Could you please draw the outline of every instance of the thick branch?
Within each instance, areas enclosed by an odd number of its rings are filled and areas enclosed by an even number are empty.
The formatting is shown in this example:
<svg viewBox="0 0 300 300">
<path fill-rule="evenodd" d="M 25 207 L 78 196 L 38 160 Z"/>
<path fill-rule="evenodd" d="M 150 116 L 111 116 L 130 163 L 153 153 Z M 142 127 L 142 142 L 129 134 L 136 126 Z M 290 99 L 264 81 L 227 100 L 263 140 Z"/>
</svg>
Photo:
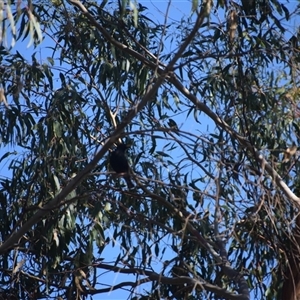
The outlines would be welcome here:
<svg viewBox="0 0 300 300">
<path fill-rule="evenodd" d="M 14 246 L 26 232 L 27 232 L 45 216 L 66 198 L 68 194 L 78 186 L 81 182 L 96 166 L 98 162 L 122 134 L 124 129 L 132 120 L 136 115 L 148 102 L 152 100 L 161 84 L 163 83 L 179 57 L 178 53 L 184 50 L 187 44 L 184 42 L 170 63 L 166 67 L 165 71 L 160 70 L 159 77 L 151 88 L 149 88 L 143 98 L 135 107 L 131 108 L 121 124 L 120 123 L 111 136 L 89 164 L 79 173 L 69 183 L 60 193 L 35 213 L 19 230 L 15 230 L 9 237 L 0 247 L 0 253 L 3 253 Z M 99 31 L 103 34 L 106 39 L 117 47 L 127 52 L 145 63 L 155 69 L 157 68 L 157 64 L 151 62 L 142 55 L 119 42 L 113 39 L 105 29 L 101 26 L 78 0 L 70 0 L 71 3 L 79 8 L 82 12 Z M 200 26 L 198 22 L 194 27 Z M 197 18 L 201 20 L 201 15 Z M 189 39 L 191 39 L 192 35 L 189 35 Z M 196 30 L 193 30 L 195 35 Z"/>
<path fill-rule="evenodd" d="M 219 126 L 225 130 L 233 137 L 238 140 L 241 145 L 248 149 L 252 153 L 254 152 L 256 158 L 270 175 L 278 187 L 282 190 L 284 194 L 298 206 L 300 205 L 300 198 L 295 195 L 284 182 L 280 176 L 267 162 L 258 150 L 254 149 L 253 145 L 245 138 L 236 132 L 223 120 L 203 103 L 198 100 L 197 97 L 190 93 L 181 83 L 176 77 L 174 73 L 173 76 L 168 77 L 168 81 L 174 85 L 178 90 L 192 102 L 194 103 L 198 110 L 203 111 L 208 116 Z M 157 64 L 152 62 L 136 51 L 121 43 L 113 39 L 105 29 L 101 26 L 78 0 L 69 0 L 71 4 L 72 4 L 79 8 L 87 17 L 91 22 L 103 35 L 108 41 L 120 49 L 138 59 L 153 70 L 157 70 L 159 75 L 166 72 L 166 70 L 172 70 L 175 63 L 180 57 L 179 53 L 182 54 L 187 46 L 197 32 L 210 8 L 211 1 L 208 0 L 205 7 L 201 11 L 191 32 L 181 46 L 170 63 L 165 69 L 165 71 L 159 68 L 157 69 Z"/>
<path fill-rule="evenodd" d="M 155 272 L 137 268 L 123 268 L 100 263 L 95 266 L 99 268 L 112 271 L 116 273 L 129 274 L 135 275 L 138 274 L 143 276 L 147 276 L 146 281 L 144 282 L 155 281 L 161 284 L 174 285 L 180 285 L 187 284 L 197 289 L 199 288 L 216 294 L 226 299 L 248 300 L 249 298 L 243 295 L 235 294 L 230 292 L 225 289 L 218 287 L 207 282 L 202 279 L 197 279 L 190 277 L 186 276 L 182 276 L 173 278 L 167 277 Z M 123 287 L 125 285 L 119 284 Z"/>
<path fill-rule="evenodd" d="M 132 108 L 128 113 L 122 123 L 120 123 L 111 136 L 92 160 L 83 170 L 74 177 L 60 193 L 35 213 L 19 230 L 15 230 L 0 247 L 0 253 L 4 253 L 9 249 L 14 247 L 14 246 L 20 239 L 26 233 L 45 216 L 52 210 L 56 208 L 67 196 L 73 190 L 80 184 L 83 179 L 87 177 L 90 172 L 95 168 L 98 162 L 105 154 L 113 144 L 122 134 L 124 129 L 131 121 L 135 116 L 147 103 L 147 102 L 152 100 L 158 89 L 165 79 L 163 75 L 156 80 L 156 82 L 148 92 L 144 96 L 137 106 Z"/>
<path fill-rule="evenodd" d="M 240 145 L 248 149 L 252 153 L 254 153 L 255 158 L 260 162 L 261 166 L 265 169 L 285 195 L 299 207 L 300 205 L 300 198 L 298 197 L 292 192 L 279 175 L 264 158 L 262 154 L 256 149 L 253 146 L 246 138 L 240 135 L 235 131 L 223 120 L 215 113 L 205 104 L 197 99 L 197 97 L 190 93 L 181 83 L 174 75 L 174 76 L 169 79 L 170 82 L 185 96 L 195 105 L 198 110 L 202 111 L 213 120 L 215 124 L 219 126 L 227 132 L 240 143 Z"/>
</svg>

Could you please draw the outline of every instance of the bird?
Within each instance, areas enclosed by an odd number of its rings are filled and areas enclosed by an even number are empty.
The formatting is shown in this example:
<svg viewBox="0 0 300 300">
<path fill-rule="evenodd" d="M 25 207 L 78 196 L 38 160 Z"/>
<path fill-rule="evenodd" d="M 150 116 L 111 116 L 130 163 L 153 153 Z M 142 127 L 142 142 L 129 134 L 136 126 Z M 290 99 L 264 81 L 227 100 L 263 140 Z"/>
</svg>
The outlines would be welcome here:
<svg viewBox="0 0 300 300">
<path fill-rule="evenodd" d="M 111 152 L 110 157 L 110 165 L 113 170 L 118 174 L 122 174 L 124 178 L 129 189 L 133 188 L 134 186 L 130 178 L 129 171 L 129 165 L 126 157 L 125 154 L 126 149 L 128 148 L 126 144 L 120 143 L 122 144 L 118 144 L 115 150 Z"/>
</svg>

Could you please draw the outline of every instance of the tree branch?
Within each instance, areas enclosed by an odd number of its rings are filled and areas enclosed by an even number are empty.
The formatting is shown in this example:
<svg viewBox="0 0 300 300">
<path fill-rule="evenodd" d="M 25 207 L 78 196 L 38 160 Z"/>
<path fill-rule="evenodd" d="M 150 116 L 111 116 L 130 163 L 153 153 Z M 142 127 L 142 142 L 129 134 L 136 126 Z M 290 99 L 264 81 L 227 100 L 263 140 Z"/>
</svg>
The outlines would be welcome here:
<svg viewBox="0 0 300 300">
<path fill-rule="evenodd" d="M 151 281 L 156 281 L 161 284 L 176 285 L 180 285 L 187 284 L 194 287 L 196 289 L 200 288 L 210 292 L 216 293 L 218 295 L 227 299 L 248 300 L 249 298 L 239 294 L 232 293 L 224 289 L 211 284 L 207 282 L 202 279 L 197 279 L 190 277 L 186 276 L 182 276 L 173 278 L 167 277 L 155 272 L 142 269 L 138 268 L 123 268 L 115 266 L 108 265 L 106 264 L 100 263 L 93 266 L 98 268 L 112 271 L 116 273 L 137 275 L 138 274 L 144 276 L 148 276 L 143 283 Z M 125 282 L 120 284 L 118 284 L 119 288 L 124 286 Z M 116 289 L 112 286 L 110 290 Z M 105 289 L 107 293 L 109 290 Z M 129 285 L 132 286 L 132 283 Z"/>
<path fill-rule="evenodd" d="M 240 143 L 240 145 L 248 149 L 252 153 L 254 153 L 254 157 L 258 160 L 260 164 L 268 173 L 275 182 L 276 184 L 289 199 L 294 202 L 297 207 L 300 207 L 300 198 L 293 193 L 282 179 L 281 177 L 271 166 L 264 158 L 262 154 L 256 149 L 253 146 L 246 138 L 240 135 L 235 131 L 223 120 L 215 113 L 205 104 L 197 99 L 197 97 L 190 93 L 189 90 L 184 87 L 178 79 L 174 76 L 170 77 L 169 80 L 175 87 L 195 105 L 197 109 L 203 112 L 213 120 L 217 126 L 219 126 L 227 132 Z"/>
</svg>

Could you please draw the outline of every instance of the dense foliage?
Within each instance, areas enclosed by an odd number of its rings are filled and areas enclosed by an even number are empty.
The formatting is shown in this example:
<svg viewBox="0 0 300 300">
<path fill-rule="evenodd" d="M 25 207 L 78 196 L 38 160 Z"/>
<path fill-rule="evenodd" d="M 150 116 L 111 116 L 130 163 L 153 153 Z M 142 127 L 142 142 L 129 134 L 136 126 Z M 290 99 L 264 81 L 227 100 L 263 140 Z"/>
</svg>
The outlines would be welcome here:
<svg viewBox="0 0 300 300">
<path fill-rule="evenodd" d="M 0 99 L 0 190 L 1 220 L 0 299 L 84 299 L 112 291 L 112 295 L 122 289 L 124 298 L 143 299 L 281 299 L 283 294 L 291 300 L 300 282 L 298 267 L 299 182 L 297 175 L 300 171 L 296 145 L 300 138 L 298 96 L 300 51 L 298 18 L 300 6 L 277 0 L 235 1 L 210 0 L 189 2 L 189 15 L 169 15 L 169 8 L 176 4 L 166 5 L 163 18 L 156 17 L 156 9 L 144 6 L 143 2 L 58 0 L 54 1 L 29 1 L 27 6 L 16 0 L 5 5 L 1 0 Z M 113 172 L 109 165 L 109 152 L 121 141 L 129 146 L 127 154 L 135 187 L 129 190 L 124 179 Z"/>
</svg>

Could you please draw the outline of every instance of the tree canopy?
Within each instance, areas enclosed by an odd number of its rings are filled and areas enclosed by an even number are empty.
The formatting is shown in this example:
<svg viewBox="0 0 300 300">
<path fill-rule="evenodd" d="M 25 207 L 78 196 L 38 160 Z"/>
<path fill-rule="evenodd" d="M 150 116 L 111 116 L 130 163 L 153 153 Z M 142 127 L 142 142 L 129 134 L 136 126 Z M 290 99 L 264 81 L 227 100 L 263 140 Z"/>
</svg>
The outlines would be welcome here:
<svg viewBox="0 0 300 300">
<path fill-rule="evenodd" d="M 149 2 L 113 1 L 45 0 L 37 1 L 0 3 L 1 21 L 0 74 L 0 240 L 0 299 L 88 299 L 122 291 L 125 299 L 296 299 L 300 294 L 299 245 L 300 165 L 297 147 L 300 138 L 299 73 L 300 52 L 299 3 L 273 0 L 239 1 L 221 0 L 185 1 L 190 6 L 187 14 L 171 15 L 170 10 L 177 3 L 167 2 L 162 17 Z M 109 163 L 110 154 L 120 142 L 126 144 L 132 188 L 128 188 L 123 176 L 114 172 Z"/>
</svg>

